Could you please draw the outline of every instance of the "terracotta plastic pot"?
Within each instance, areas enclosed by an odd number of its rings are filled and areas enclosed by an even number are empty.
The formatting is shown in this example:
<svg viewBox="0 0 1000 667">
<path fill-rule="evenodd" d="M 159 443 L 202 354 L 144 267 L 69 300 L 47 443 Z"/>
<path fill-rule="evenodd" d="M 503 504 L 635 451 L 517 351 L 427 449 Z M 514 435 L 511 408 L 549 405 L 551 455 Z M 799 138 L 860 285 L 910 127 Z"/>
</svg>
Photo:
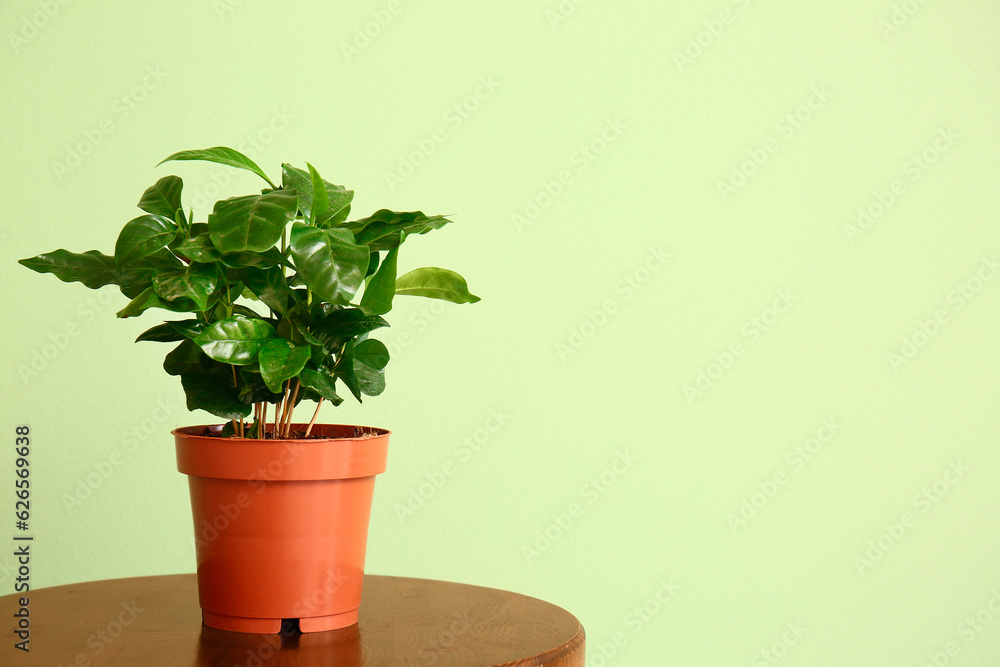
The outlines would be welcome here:
<svg viewBox="0 0 1000 667">
<path fill-rule="evenodd" d="M 348 626 L 357 623 L 375 475 L 385 472 L 389 430 L 341 425 L 314 425 L 312 432 L 323 439 L 267 440 L 213 437 L 205 432 L 219 432 L 220 426 L 196 426 L 173 430 L 179 471 L 188 475 L 195 531 L 199 595 L 204 624 L 218 629 L 257 633 L 278 633 L 283 620 L 297 619 L 301 632 L 319 632 Z"/>
</svg>

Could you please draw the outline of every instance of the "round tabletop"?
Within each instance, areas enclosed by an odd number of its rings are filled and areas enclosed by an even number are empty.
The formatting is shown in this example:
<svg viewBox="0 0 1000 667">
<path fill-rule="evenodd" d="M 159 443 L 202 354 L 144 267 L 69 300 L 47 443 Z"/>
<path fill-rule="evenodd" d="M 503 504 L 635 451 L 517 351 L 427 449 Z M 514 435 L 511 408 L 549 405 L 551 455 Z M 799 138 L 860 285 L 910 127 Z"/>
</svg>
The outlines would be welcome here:
<svg viewBox="0 0 1000 667">
<path fill-rule="evenodd" d="M 365 575 L 359 624 L 344 629 L 318 633 L 279 635 L 254 635 L 217 630 L 202 625 L 195 574 L 186 574 L 96 581 L 33 590 L 28 594 L 29 654 L 15 648 L 21 593 L 0 598 L 8 629 L 0 663 L 85 667 L 92 665 L 193 666 L 335 665 L 339 667 L 461 667 L 522 666 L 584 667 L 585 634 L 576 617 L 551 603 L 506 591 L 440 581 L 372 575 Z"/>
</svg>

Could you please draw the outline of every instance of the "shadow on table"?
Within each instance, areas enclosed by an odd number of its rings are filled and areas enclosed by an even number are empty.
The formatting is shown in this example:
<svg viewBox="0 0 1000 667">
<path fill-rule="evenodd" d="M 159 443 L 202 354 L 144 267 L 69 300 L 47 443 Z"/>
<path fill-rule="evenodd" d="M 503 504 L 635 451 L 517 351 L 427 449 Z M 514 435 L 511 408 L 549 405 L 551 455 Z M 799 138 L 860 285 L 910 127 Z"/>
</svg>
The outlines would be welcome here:
<svg viewBox="0 0 1000 667">
<path fill-rule="evenodd" d="M 216 667 L 220 665 L 238 665 L 248 667 L 258 667 L 271 664 L 291 664 L 305 666 L 318 666 L 359 667 L 362 663 L 362 652 L 358 624 L 346 628 L 324 632 L 300 634 L 260 635 L 225 631 L 203 626 L 198 641 L 197 664 Z"/>
</svg>

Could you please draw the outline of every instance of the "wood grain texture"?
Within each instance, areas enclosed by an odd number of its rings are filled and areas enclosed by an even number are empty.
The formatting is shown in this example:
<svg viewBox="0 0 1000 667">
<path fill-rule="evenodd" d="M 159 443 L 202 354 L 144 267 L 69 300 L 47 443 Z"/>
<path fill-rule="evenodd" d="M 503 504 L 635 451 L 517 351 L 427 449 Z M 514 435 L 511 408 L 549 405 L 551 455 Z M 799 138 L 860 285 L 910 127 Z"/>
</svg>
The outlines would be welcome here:
<svg viewBox="0 0 1000 667">
<path fill-rule="evenodd" d="M 240 634 L 202 626 L 195 575 L 187 574 L 90 582 L 35 590 L 30 593 L 31 654 L 14 649 L 18 596 L 0 597 L 0 611 L 7 620 L 4 645 L 0 646 L 0 664 L 59 666 L 122 665 L 183 667 L 197 665 L 252 667 L 334 665 L 341 667 L 514 667 L 584 667 L 585 633 L 577 619 L 566 611 L 544 601 L 500 590 L 432 580 L 366 575 L 359 624 L 342 630 L 293 636 Z"/>
</svg>

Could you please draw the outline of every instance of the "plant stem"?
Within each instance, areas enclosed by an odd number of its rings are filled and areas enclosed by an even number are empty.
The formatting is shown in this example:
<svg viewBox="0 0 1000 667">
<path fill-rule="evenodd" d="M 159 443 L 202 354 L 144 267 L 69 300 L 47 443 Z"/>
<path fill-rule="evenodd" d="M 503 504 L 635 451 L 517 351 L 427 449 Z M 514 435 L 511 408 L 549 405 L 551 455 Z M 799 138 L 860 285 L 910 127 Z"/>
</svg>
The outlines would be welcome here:
<svg viewBox="0 0 1000 667">
<path fill-rule="evenodd" d="M 309 423 L 304 435 L 304 437 L 308 437 L 318 416 L 318 414 L 324 398 L 320 397 L 319 401 L 317 403 L 316 409 L 312 418 Z"/>
<path fill-rule="evenodd" d="M 283 407 L 281 412 L 281 416 L 279 420 L 279 429 L 275 435 L 276 438 L 283 437 L 290 400 L 291 388 L 291 379 L 286 386 L 283 402 Z"/>
<path fill-rule="evenodd" d="M 296 378 L 296 383 L 288 411 L 288 417 L 286 424 L 285 436 L 287 437 L 290 433 L 290 428 L 292 419 L 292 415 L 300 388 L 300 381 Z"/>
<path fill-rule="evenodd" d="M 266 424 L 267 412 L 267 404 L 266 400 L 260 403 L 261 407 L 261 415 L 260 426 L 258 434 L 258 439 L 264 439 L 264 428 Z"/>
</svg>

